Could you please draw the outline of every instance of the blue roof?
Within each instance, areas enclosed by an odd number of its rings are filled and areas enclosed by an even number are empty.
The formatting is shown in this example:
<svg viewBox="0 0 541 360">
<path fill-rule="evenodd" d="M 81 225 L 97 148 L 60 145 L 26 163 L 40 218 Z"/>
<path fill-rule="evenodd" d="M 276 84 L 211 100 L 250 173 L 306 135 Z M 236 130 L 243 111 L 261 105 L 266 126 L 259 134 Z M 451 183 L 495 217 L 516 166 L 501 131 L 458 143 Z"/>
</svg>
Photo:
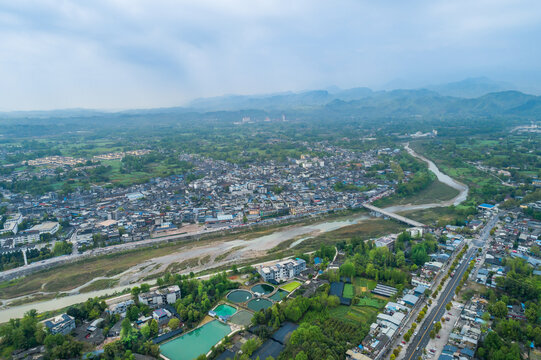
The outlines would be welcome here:
<svg viewBox="0 0 541 360">
<path fill-rule="evenodd" d="M 488 208 L 492 208 L 496 205 L 494 205 L 483 203 L 484 204 L 480 204 L 479 207 Z"/>
<path fill-rule="evenodd" d="M 465 348 L 461 350 L 461 354 L 471 357 L 473 357 L 475 353 L 472 349 L 466 348 Z"/>
</svg>

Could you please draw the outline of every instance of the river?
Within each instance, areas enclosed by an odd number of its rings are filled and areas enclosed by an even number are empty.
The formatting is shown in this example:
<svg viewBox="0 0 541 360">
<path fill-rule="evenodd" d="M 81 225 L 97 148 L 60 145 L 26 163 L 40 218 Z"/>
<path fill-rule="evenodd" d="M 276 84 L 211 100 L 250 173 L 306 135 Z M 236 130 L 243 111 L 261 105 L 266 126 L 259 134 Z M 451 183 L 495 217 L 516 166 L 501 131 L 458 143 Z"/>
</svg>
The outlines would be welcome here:
<svg viewBox="0 0 541 360">
<path fill-rule="evenodd" d="M 354 215 L 347 219 L 331 220 L 319 223 L 305 225 L 293 226 L 283 230 L 278 230 L 268 235 L 249 240 L 235 240 L 227 242 L 227 248 L 232 248 L 238 246 L 245 246 L 242 250 L 246 251 L 258 249 L 271 249 L 279 243 L 293 239 L 297 239 L 290 245 L 290 249 L 304 241 L 319 234 L 335 230 L 365 221 L 370 221 L 369 217 L 362 215 Z M 6 322 L 11 318 L 22 317 L 29 309 L 36 309 L 40 312 L 55 310 L 86 301 L 88 298 L 107 295 L 122 291 L 127 288 L 139 285 L 137 283 L 107 289 L 78 294 L 6 308 L 0 309 L 0 323 Z M 458 205 L 466 199 L 468 194 L 468 187 L 441 172 L 433 162 L 416 153 L 406 144 L 405 149 L 413 156 L 426 162 L 439 181 L 458 190 L 459 194 L 453 199 L 436 203 L 410 205 L 391 206 L 384 209 L 391 212 L 401 212 L 454 205 Z"/>
<path fill-rule="evenodd" d="M 417 154 L 414 150 L 410 148 L 409 143 L 404 145 L 409 154 L 427 163 L 429 170 L 434 173 L 439 181 L 459 191 L 458 195 L 452 199 L 435 203 L 419 204 L 411 204 L 391 206 L 385 208 L 386 211 L 395 212 L 394 213 L 426 209 L 437 207 L 445 207 L 453 205 L 458 205 L 467 199 L 469 190 L 468 186 L 455 180 L 449 176 L 441 172 L 435 163 L 421 155 Z"/>
</svg>

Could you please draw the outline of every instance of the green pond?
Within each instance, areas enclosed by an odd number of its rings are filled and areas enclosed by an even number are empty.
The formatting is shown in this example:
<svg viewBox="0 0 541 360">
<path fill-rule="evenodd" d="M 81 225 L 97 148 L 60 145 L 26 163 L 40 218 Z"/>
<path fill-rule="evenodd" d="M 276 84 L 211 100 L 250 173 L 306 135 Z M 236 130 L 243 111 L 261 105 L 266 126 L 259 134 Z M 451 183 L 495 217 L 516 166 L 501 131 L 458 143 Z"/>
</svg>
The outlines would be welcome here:
<svg viewBox="0 0 541 360">
<path fill-rule="evenodd" d="M 276 293 L 269 297 L 270 299 L 277 302 L 281 300 L 288 295 L 288 292 L 284 290 L 280 289 L 278 289 Z"/>
<path fill-rule="evenodd" d="M 236 313 L 236 308 L 226 304 L 222 304 L 218 306 L 213 310 L 218 316 L 226 316 L 224 317 L 230 316 Z"/>
<path fill-rule="evenodd" d="M 259 299 L 253 299 L 248 302 L 247 305 L 248 308 L 257 312 L 258 311 L 264 309 L 266 309 L 272 306 L 272 302 L 269 300 L 261 298 L 257 298 Z"/>
<path fill-rule="evenodd" d="M 244 290 L 233 290 L 232 292 L 227 295 L 227 299 L 235 303 L 241 303 L 246 301 L 252 298 L 252 294 L 248 291 Z"/>
<path fill-rule="evenodd" d="M 218 343 L 224 337 L 231 332 L 231 328 L 228 326 L 216 320 L 214 320 L 190 332 L 165 343 L 160 346 L 160 352 L 166 357 L 171 360 L 191 360 L 197 358 L 200 354 L 205 354 L 209 351 L 211 347 Z"/>
<path fill-rule="evenodd" d="M 260 284 L 253 286 L 251 289 L 252 292 L 262 294 L 264 295 L 272 293 L 274 291 L 274 287 L 270 285 L 266 284 Z"/>
</svg>

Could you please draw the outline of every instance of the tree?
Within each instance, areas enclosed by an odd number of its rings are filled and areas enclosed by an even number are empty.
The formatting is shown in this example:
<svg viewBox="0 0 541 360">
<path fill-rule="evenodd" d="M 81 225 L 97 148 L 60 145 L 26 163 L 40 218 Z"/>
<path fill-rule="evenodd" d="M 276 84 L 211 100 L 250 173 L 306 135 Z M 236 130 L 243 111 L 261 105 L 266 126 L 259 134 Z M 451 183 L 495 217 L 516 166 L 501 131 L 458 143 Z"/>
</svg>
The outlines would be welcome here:
<svg viewBox="0 0 541 360">
<path fill-rule="evenodd" d="M 434 339 L 436 335 L 436 331 L 435 333 L 434 329 L 432 329 L 429 334 L 431 339 Z"/>
<path fill-rule="evenodd" d="M 177 318 L 174 317 L 170 319 L 168 323 L 168 327 L 173 330 L 177 329 L 178 328 L 180 324 L 180 320 Z"/>
<path fill-rule="evenodd" d="M 488 307 L 490 314 L 498 318 L 503 318 L 507 316 L 508 310 L 506 304 L 502 301 L 501 300 L 493 304 Z"/>
<path fill-rule="evenodd" d="M 147 339 L 151 337 L 151 334 L 150 327 L 146 324 L 141 327 L 140 331 L 144 338 Z"/>
<path fill-rule="evenodd" d="M 132 321 L 136 321 L 138 319 L 139 313 L 139 309 L 137 306 L 133 305 L 129 306 L 126 312 L 126 315 L 128 319 Z"/>
<path fill-rule="evenodd" d="M 120 334 L 121 338 L 127 337 L 131 332 L 132 328 L 132 326 L 130 320 L 127 318 L 126 318 L 122 321 L 121 325 L 121 329 Z"/>
<path fill-rule="evenodd" d="M 145 283 L 142 283 L 140 287 L 140 291 L 143 293 L 149 292 L 150 290 L 150 285 Z"/>
<path fill-rule="evenodd" d="M 241 347 L 243 354 L 248 354 L 246 355 L 251 356 L 254 351 L 261 345 L 261 340 L 258 338 L 254 338 L 246 341 Z"/>
<path fill-rule="evenodd" d="M 452 307 L 452 303 L 451 302 L 446 305 L 446 310 L 449 311 L 450 311 Z"/>
<path fill-rule="evenodd" d="M 343 276 L 352 278 L 355 274 L 355 267 L 353 263 L 349 261 L 347 261 L 341 266 L 340 267 L 340 274 Z"/>
<path fill-rule="evenodd" d="M 153 337 L 157 336 L 159 331 L 159 329 L 157 321 L 155 319 L 151 319 L 149 324 L 150 332 L 150 336 Z"/>
<path fill-rule="evenodd" d="M 140 294 L 141 290 L 138 286 L 134 286 L 131 290 L 131 293 L 134 298 L 137 299 L 139 294 Z"/>
</svg>

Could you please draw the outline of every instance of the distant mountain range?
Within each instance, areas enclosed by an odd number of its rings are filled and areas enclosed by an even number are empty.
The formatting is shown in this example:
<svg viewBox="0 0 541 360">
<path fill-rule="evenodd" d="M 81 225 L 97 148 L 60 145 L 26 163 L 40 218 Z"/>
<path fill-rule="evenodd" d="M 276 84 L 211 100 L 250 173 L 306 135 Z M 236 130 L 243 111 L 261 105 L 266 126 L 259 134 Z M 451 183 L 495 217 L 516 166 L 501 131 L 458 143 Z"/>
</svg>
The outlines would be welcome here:
<svg viewBox="0 0 541 360">
<path fill-rule="evenodd" d="M 169 122 L 178 119 L 187 119 L 202 118 L 205 113 L 222 113 L 212 117 L 216 119 L 236 119 L 243 114 L 277 114 L 284 113 L 298 119 L 333 118 L 337 119 L 356 118 L 370 118 L 374 119 L 386 117 L 398 118 L 419 117 L 429 118 L 478 117 L 510 116 L 531 118 L 541 116 L 541 97 L 527 94 L 513 90 L 502 90 L 511 85 L 503 83 L 497 83 L 485 78 L 476 78 L 448 84 L 428 86 L 422 89 L 376 91 L 366 88 L 356 88 L 344 90 L 333 87 L 323 90 L 319 90 L 261 95 L 233 95 L 193 100 L 187 107 L 164 108 L 133 110 L 117 112 L 105 112 L 81 109 L 0 113 L 0 119 L 40 119 L 53 118 L 57 119 L 76 118 L 108 118 L 129 119 L 154 117 L 161 115 Z"/>
<path fill-rule="evenodd" d="M 461 81 L 436 85 L 428 85 L 419 89 L 394 90 L 386 91 L 376 91 L 363 87 L 344 90 L 334 87 L 324 90 L 315 90 L 296 93 L 292 92 L 263 95 L 229 95 L 217 97 L 196 99 L 189 103 L 187 107 L 200 111 L 228 111 L 244 109 L 276 110 L 295 109 L 300 109 L 311 107 L 323 106 L 337 100 L 348 102 L 370 98 L 381 99 L 385 97 L 395 98 L 400 95 L 408 94 L 415 97 L 426 96 L 433 98 L 438 95 L 461 98 L 477 98 L 492 93 L 513 90 L 513 85 L 507 83 L 493 81 L 485 77 L 465 79 Z M 434 94 L 424 91 L 431 90 Z"/>
<path fill-rule="evenodd" d="M 475 78 L 469 78 L 461 81 L 435 85 L 430 85 L 423 87 L 429 90 L 432 90 L 442 95 L 466 98 L 476 98 L 485 95 L 489 93 L 506 91 L 507 90 L 517 90 L 515 86 L 509 83 L 494 81 L 486 77 L 479 77 Z"/>
</svg>

